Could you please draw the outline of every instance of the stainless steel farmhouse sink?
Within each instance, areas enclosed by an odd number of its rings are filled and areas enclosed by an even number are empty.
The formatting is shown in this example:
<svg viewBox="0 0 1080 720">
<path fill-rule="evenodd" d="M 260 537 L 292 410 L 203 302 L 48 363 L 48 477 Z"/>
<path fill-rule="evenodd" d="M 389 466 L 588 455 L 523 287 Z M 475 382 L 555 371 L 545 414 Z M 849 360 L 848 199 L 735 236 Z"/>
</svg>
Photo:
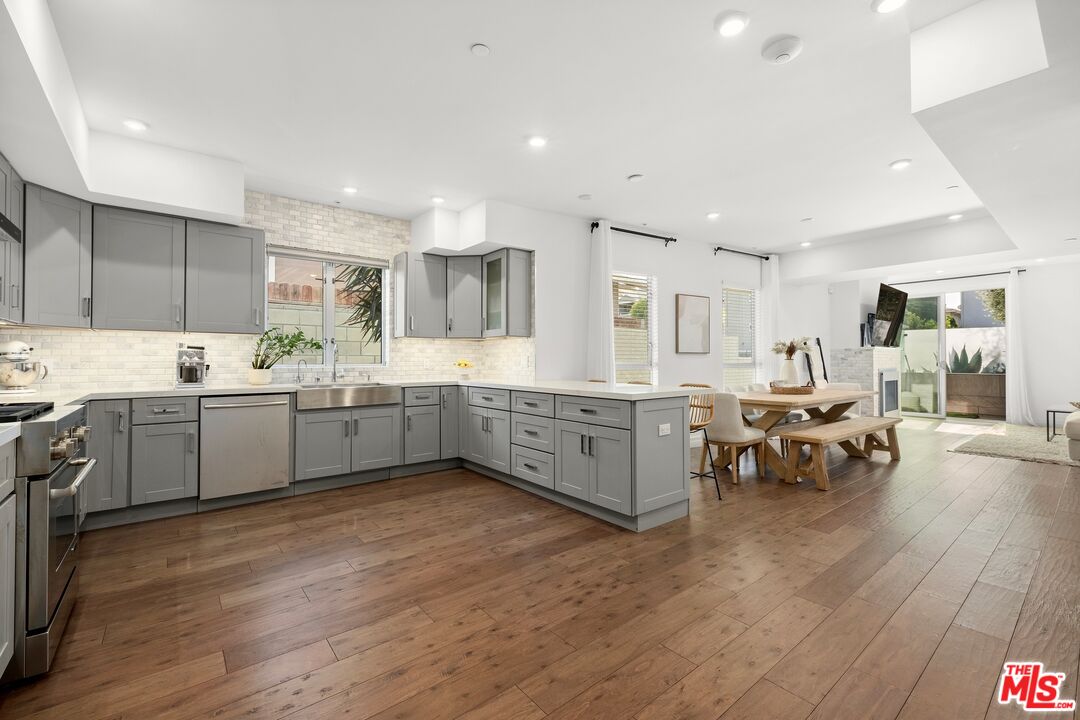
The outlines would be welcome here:
<svg viewBox="0 0 1080 720">
<path fill-rule="evenodd" d="M 393 404 L 401 402 L 402 391 L 398 386 L 375 383 L 303 385 L 296 392 L 296 410 L 307 410 Z"/>
</svg>

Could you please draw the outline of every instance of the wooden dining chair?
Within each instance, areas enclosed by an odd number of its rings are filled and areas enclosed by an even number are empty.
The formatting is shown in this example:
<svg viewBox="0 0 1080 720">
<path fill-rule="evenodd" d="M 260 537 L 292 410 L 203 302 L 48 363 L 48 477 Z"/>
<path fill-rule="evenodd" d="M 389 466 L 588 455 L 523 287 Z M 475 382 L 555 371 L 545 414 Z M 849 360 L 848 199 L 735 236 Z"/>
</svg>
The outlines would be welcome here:
<svg viewBox="0 0 1080 720">
<path fill-rule="evenodd" d="M 693 477 L 711 477 L 716 484 L 719 498 L 720 490 L 707 429 L 714 417 L 714 404 L 715 388 L 707 384 L 691 383 L 683 383 L 679 387 L 708 389 L 708 392 L 692 394 L 689 398 L 689 430 L 691 434 L 698 432 L 703 432 L 703 443 L 699 463 L 698 471 L 692 473 Z M 705 466 L 706 458 L 708 458 L 710 469 L 709 473 L 705 473 Z"/>
</svg>

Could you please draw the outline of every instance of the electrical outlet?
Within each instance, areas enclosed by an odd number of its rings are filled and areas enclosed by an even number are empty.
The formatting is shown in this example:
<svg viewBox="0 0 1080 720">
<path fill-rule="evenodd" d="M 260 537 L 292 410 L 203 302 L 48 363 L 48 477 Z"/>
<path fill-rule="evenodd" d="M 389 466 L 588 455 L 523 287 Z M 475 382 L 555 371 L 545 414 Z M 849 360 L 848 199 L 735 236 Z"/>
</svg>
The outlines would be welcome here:
<svg viewBox="0 0 1080 720">
<path fill-rule="evenodd" d="M 668 423 L 658 425 L 658 436 L 660 437 L 669 436 L 671 433 L 671 425 L 672 424 Z"/>
</svg>

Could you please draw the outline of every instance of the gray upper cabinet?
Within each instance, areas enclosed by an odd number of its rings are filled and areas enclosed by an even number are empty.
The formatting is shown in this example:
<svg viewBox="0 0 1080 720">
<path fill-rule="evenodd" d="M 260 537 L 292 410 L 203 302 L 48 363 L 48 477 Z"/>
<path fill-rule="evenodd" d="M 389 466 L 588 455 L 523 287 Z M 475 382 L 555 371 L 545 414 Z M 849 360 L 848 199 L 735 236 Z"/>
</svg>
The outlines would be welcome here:
<svg viewBox="0 0 1080 720">
<path fill-rule="evenodd" d="M 11 187 L 14 182 L 14 170 L 8 161 L 0 154 L 0 214 L 11 219 L 10 199 Z"/>
<path fill-rule="evenodd" d="M 504 249 L 483 256 L 482 275 L 482 337 L 511 336 L 531 336 L 532 274 L 532 252 L 515 249 Z"/>
<path fill-rule="evenodd" d="M 296 413 L 295 480 L 300 481 L 349 473 L 352 466 L 352 424 L 353 416 L 351 411 L 334 411 Z"/>
<path fill-rule="evenodd" d="M 130 481 L 129 464 L 130 410 L 128 399 L 111 401 L 95 401 L 88 404 L 88 419 L 92 430 L 87 448 L 87 455 L 98 459 L 97 465 L 85 482 L 88 512 L 117 509 L 127 507 L 129 503 Z"/>
<path fill-rule="evenodd" d="M 109 329 L 180 331 L 184 329 L 185 221 L 181 219 L 97 205 L 94 209 L 93 234 L 93 274 L 94 300 L 93 327 Z"/>
<path fill-rule="evenodd" d="M 426 405 L 404 408 L 404 453 L 403 462 L 407 464 L 437 460 L 441 458 L 441 443 L 440 439 L 441 417 L 441 405 Z"/>
<path fill-rule="evenodd" d="M 0 304 L 0 316 L 5 317 L 9 322 L 20 323 L 24 321 L 23 294 L 24 241 L 13 240 L 6 243 L 5 253 L 6 257 L 0 263 L 5 269 L 4 273 L 5 283 Z"/>
<path fill-rule="evenodd" d="M 440 429 L 441 459 L 449 459 L 459 457 L 461 445 L 459 433 L 460 424 L 459 415 L 459 401 L 461 396 L 458 387 L 449 386 L 440 388 Z"/>
<path fill-rule="evenodd" d="M 398 405 L 359 408 L 352 411 L 352 452 L 351 467 L 353 472 L 358 472 L 389 467 L 402 464 L 402 407 Z"/>
<path fill-rule="evenodd" d="M 394 258 L 395 325 L 394 330 L 395 337 L 413 337 L 436 338 L 446 337 L 447 283 L 447 262 L 445 257 L 420 253 L 401 253 Z"/>
<path fill-rule="evenodd" d="M 9 186 L 7 196 L 9 200 L 6 216 L 21 232 L 24 228 L 23 216 L 24 212 L 24 194 L 25 190 L 24 183 L 21 177 L 12 168 L 8 181 Z"/>
<path fill-rule="evenodd" d="M 24 249 L 25 257 L 24 322 L 37 325 L 90 328 L 91 312 L 91 235 L 92 211 L 89 203 L 36 186 L 26 185 Z"/>
<path fill-rule="evenodd" d="M 261 333 L 265 328 L 264 306 L 266 281 L 265 239 L 263 231 L 253 228 L 221 225 L 189 220 L 186 225 L 186 331 L 202 332 Z"/>
<path fill-rule="evenodd" d="M 458 338 L 480 338 L 483 334 L 481 322 L 482 308 L 482 258 L 478 256 L 462 256 L 446 258 L 447 287 L 446 291 L 447 337 Z"/>
<path fill-rule="evenodd" d="M 131 505 L 136 505 L 198 496 L 198 422 L 187 422 L 137 426 L 131 427 Z"/>
</svg>

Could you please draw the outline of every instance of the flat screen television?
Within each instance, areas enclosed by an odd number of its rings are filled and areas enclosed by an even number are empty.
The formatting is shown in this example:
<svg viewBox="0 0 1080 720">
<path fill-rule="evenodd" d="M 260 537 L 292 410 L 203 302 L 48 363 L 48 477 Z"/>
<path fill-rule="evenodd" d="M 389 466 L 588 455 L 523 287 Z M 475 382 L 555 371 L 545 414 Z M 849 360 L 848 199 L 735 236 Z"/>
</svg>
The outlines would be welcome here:
<svg viewBox="0 0 1080 720">
<path fill-rule="evenodd" d="M 901 331 L 906 309 L 908 294 L 893 287 L 881 284 L 879 290 L 879 294 L 871 337 L 873 346 L 888 347 L 898 347 L 900 343 Z"/>
</svg>

